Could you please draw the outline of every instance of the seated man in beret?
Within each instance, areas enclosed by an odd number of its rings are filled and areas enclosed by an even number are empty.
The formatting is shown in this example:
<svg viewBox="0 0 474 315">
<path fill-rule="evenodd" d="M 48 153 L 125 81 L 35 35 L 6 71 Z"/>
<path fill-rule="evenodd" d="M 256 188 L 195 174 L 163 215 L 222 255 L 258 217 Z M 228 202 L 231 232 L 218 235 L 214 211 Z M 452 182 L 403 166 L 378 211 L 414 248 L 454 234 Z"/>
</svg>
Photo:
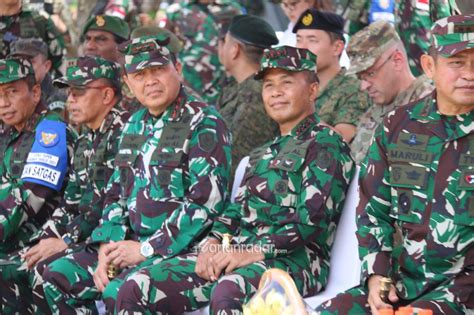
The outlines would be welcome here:
<svg viewBox="0 0 474 315">
<path fill-rule="evenodd" d="M 339 61 L 340 56 L 343 52 L 345 40 L 343 34 L 344 21 L 342 17 L 334 13 L 308 9 L 300 17 L 293 29 L 297 39 L 296 47 L 308 49 L 318 56 L 318 76 L 320 80 L 320 92 L 316 100 L 316 112 L 320 119 L 336 129 L 348 143 L 352 140 L 356 132 L 356 127 L 360 117 L 369 108 L 369 99 L 366 92 L 360 90 L 360 82 L 354 75 L 347 75 L 345 68 L 341 68 Z"/>
<path fill-rule="evenodd" d="M 329 254 L 348 185 L 353 173 L 353 164 L 348 147 L 337 133 L 321 122 L 314 112 L 314 102 L 318 92 L 316 69 L 316 56 L 307 50 L 285 46 L 265 51 L 256 79 L 263 80 L 262 96 L 267 114 L 279 124 L 280 136 L 251 152 L 249 164 L 235 202 L 227 206 L 222 215 L 217 218 L 207 239 L 202 243 L 200 252 L 189 253 L 171 258 L 132 274 L 119 289 L 114 311 L 120 314 L 179 314 L 199 308 L 210 303 L 211 314 L 240 314 L 243 306 L 254 294 L 263 273 L 269 268 L 279 268 L 289 272 L 293 277 L 300 293 L 305 296 L 312 295 L 324 288 L 327 282 L 329 270 Z"/>
<path fill-rule="evenodd" d="M 227 190 L 230 172 L 231 135 L 215 108 L 189 97 L 182 87 L 180 74 L 181 66 L 176 57 L 167 47 L 169 41 L 153 36 L 144 36 L 129 41 L 122 47 L 125 54 L 124 74 L 123 78 L 143 107 L 132 115 L 124 127 L 119 142 L 112 175 L 107 188 L 102 218 L 99 224 L 92 232 L 90 244 L 83 250 L 61 258 L 48 265 L 43 273 L 45 297 L 53 313 L 70 314 L 76 312 L 85 313 L 95 311 L 94 301 L 103 297 L 109 312 L 113 312 L 117 293 L 127 280 L 165 259 L 190 251 L 192 247 L 199 243 L 213 223 L 215 217 L 221 213 L 228 197 Z"/>
</svg>

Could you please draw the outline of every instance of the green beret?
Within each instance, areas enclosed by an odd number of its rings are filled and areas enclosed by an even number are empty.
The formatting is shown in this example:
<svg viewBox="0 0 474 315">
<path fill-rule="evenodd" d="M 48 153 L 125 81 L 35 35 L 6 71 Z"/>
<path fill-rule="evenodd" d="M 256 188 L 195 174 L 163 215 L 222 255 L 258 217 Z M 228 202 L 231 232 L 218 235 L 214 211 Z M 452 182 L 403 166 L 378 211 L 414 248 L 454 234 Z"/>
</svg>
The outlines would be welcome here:
<svg viewBox="0 0 474 315">
<path fill-rule="evenodd" d="M 183 45 L 176 35 L 167 29 L 156 26 L 143 26 L 134 29 L 131 34 L 131 39 L 147 36 L 155 36 L 164 39 L 168 37 L 170 41 L 168 47 L 171 52 L 175 54 L 179 53 L 183 49 Z"/>
<path fill-rule="evenodd" d="M 31 63 L 27 59 L 13 58 L 7 59 L 0 59 L 0 84 L 3 84 L 12 82 L 26 78 L 29 75 L 34 75 L 34 71 Z"/>
<path fill-rule="evenodd" d="M 454 15 L 438 20 L 433 24 L 431 32 L 431 44 L 436 50 L 440 54 L 445 57 L 449 57 L 467 49 L 474 48 L 474 15 Z"/>
<path fill-rule="evenodd" d="M 82 36 L 83 36 L 90 30 L 95 30 L 108 32 L 113 34 L 124 40 L 128 40 L 130 35 L 130 29 L 128 24 L 122 19 L 114 16 L 102 15 L 98 15 L 89 19 L 85 25 Z"/>
<path fill-rule="evenodd" d="M 168 48 L 169 42 L 169 38 L 164 39 L 156 36 L 142 36 L 144 37 L 135 38 L 124 43 L 119 46 L 119 50 L 124 54 L 125 59 L 124 66 L 127 73 L 132 73 L 140 71 L 153 66 L 168 65 L 171 60 L 171 53 Z"/>
<path fill-rule="evenodd" d="M 245 15 L 238 15 L 233 18 L 229 27 L 228 32 L 236 39 L 243 43 L 263 48 L 269 48 L 273 45 L 278 44 L 278 39 L 271 25 L 264 20 L 260 18 L 255 16 Z"/>
<path fill-rule="evenodd" d="M 116 63 L 109 61 L 99 57 L 93 57 L 87 56 L 85 57 L 73 58 L 66 61 L 66 74 L 63 76 L 53 81 L 54 85 L 59 88 L 63 88 L 71 86 L 78 87 L 82 87 L 97 79 L 108 79 L 116 86 L 120 86 L 120 65 Z"/>
<path fill-rule="evenodd" d="M 254 77 L 257 80 L 262 79 L 266 70 L 271 69 L 281 69 L 292 72 L 308 71 L 315 72 L 317 71 L 317 56 L 308 50 L 301 48 L 297 48 L 289 46 L 281 46 L 270 49 L 266 49 L 260 63 L 260 69 Z"/>
</svg>

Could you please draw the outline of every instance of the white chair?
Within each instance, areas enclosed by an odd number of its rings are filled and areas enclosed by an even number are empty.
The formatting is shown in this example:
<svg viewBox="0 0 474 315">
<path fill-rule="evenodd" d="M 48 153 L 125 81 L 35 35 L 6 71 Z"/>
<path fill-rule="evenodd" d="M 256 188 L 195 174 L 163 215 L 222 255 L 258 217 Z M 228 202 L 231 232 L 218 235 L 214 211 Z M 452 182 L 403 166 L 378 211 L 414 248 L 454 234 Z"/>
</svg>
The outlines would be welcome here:
<svg viewBox="0 0 474 315">
<path fill-rule="evenodd" d="M 245 174 L 245 172 L 247 165 L 249 161 L 249 156 L 244 156 L 240 161 L 238 165 L 235 173 L 234 180 L 232 187 L 231 196 L 232 203 L 235 199 L 238 189 L 239 188 Z"/>
<path fill-rule="evenodd" d="M 313 309 L 328 300 L 334 297 L 339 293 L 358 285 L 360 281 L 360 261 L 358 253 L 358 244 L 356 236 L 356 210 L 359 200 L 358 186 L 359 168 L 358 165 L 355 173 L 348 190 L 346 199 L 339 223 L 336 232 L 335 238 L 331 252 L 330 265 L 330 269 L 328 283 L 324 291 L 312 297 L 304 299 Z"/>
</svg>

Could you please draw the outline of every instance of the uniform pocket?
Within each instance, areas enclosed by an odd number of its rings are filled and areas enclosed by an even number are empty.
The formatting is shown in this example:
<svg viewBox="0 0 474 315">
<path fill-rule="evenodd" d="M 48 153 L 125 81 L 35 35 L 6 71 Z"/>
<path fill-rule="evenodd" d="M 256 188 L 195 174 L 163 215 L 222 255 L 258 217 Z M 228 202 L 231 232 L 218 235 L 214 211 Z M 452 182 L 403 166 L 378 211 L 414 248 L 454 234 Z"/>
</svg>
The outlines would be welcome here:
<svg viewBox="0 0 474 315">
<path fill-rule="evenodd" d="M 459 225 L 474 226 L 474 169 L 463 169 L 460 173 L 459 178 L 456 189 L 456 201 L 454 218 L 454 222 Z"/>
</svg>

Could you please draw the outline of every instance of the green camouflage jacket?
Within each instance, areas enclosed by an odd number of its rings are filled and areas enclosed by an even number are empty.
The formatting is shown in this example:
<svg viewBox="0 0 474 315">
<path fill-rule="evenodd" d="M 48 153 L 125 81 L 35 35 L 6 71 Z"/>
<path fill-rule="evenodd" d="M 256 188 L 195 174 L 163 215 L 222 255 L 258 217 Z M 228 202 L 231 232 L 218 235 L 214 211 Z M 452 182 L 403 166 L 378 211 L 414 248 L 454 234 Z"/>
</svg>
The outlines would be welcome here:
<svg viewBox="0 0 474 315">
<path fill-rule="evenodd" d="M 444 116 L 438 112 L 434 94 L 417 102 L 397 109 L 387 115 L 377 131 L 366 161 L 362 164 L 360 179 L 360 201 L 357 212 L 359 252 L 362 263 L 362 284 L 372 274 L 392 277 L 396 283 L 398 296 L 406 300 L 416 299 L 427 291 L 455 277 L 455 282 L 474 283 L 474 181 L 474 112 L 453 116 Z M 467 301 L 473 290 L 454 293 L 462 300 Z"/>
<path fill-rule="evenodd" d="M 97 242 L 105 242 L 132 239 L 142 242 L 149 241 L 156 255 L 166 258 L 185 251 L 202 238 L 211 225 L 215 216 L 220 214 L 228 197 L 227 190 L 230 172 L 231 155 L 230 134 L 223 120 L 214 108 L 189 98 L 182 89 L 176 101 L 170 105 L 160 117 L 154 117 L 144 108 L 133 114 L 124 128 L 120 141 L 118 154 L 115 159 L 114 172 L 108 185 L 103 216 L 99 226 L 92 232 L 92 241 Z"/>
<path fill-rule="evenodd" d="M 316 114 L 307 117 L 294 128 L 289 135 L 279 136 L 269 143 L 253 151 L 241 186 L 234 201 L 216 221 L 210 234 L 221 238 L 224 233 L 231 233 L 238 244 L 253 244 L 261 247 L 267 259 L 281 259 L 288 265 L 295 281 L 307 282 L 308 277 L 312 290 L 303 294 L 313 294 L 326 286 L 329 270 L 329 255 L 337 225 L 344 202 L 347 188 L 353 174 L 353 164 L 348 147 L 339 135 L 325 125 L 321 124 Z"/>
<path fill-rule="evenodd" d="M 72 163 L 69 181 L 66 187 L 62 206 L 55 211 L 52 218 L 43 227 L 41 238 L 54 237 L 68 237 L 75 243 L 83 242 L 88 238 L 101 219 L 107 182 L 112 175 L 115 157 L 118 151 L 118 142 L 124 126 L 130 115 L 126 112 L 121 111 L 116 108 L 112 108 L 97 131 L 82 126 L 80 135 L 76 143 Z"/>
<path fill-rule="evenodd" d="M 369 107 L 369 98 L 367 93 L 360 90 L 360 82 L 354 75 L 345 75 L 346 69 L 342 69 L 328 84 L 320 93 L 316 101 L 316 112 L 319 116 L 321 120 L 332 126 L 343 123 L 356 126 L 360 117 Z"/>
</svg>

